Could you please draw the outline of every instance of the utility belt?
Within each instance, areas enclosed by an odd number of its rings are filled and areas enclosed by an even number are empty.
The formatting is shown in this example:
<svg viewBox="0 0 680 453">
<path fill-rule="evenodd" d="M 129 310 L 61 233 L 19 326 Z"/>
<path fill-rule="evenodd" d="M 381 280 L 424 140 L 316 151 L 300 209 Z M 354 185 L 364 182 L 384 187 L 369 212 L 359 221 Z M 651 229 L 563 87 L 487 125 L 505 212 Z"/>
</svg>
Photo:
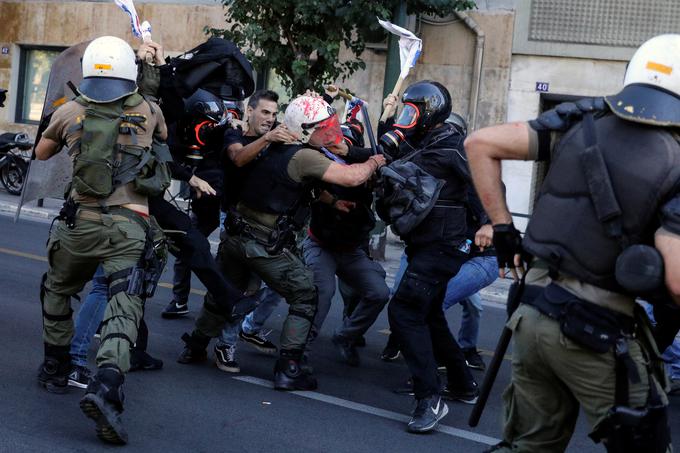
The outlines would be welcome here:
<svg viewBox="0 0 680 453">
<path fill-rule="evenodd" d="M 240 215 L 237 211 L 231 210 L 227 215 L 224 225 L 228 235 L 233 236 L 242 236 L 254 240 L 263 246 L 269 255 L 277 255 L 284 249 L 294 249 L 296 244 L 295 239 L 295 233 L 296 229 L 286 216 L 280 216 L 278 221 L 276 229 L 269 228 L 259 224 Z"/>
<path fill-rule="evenodd" d="M 434 208 L 451 208 L 458 209 L 467 207 L 460 201 L 442 199 L 438 199 L 434 205 Z"/>
<path fill-rule="evenodd" d="M 615 370 L 616 378 L 615 399 L 613 407 L 609 410 L 606 417 L 590 436 L 596 442 L 603 441 L 608 452 L 627 453 L 646 451 L 657 453 L 665 452 L 670 442 L 666 407 L 663 403 L 652 377 L 654 373 L 651 363 L 646 366 L 649 380 L 649 391 L 646 406 L 639 408 L 632 408 L 629 404 L 629 382 L 640 383 L 640 377 L 637 366 L 629 354 L 629 341 L 637 335 L 638 330 L 644 331 L 645 327 L 636 323 L 636 317 L 642 323 L 647 322 L 643 315 L 632 317 L 583 300 L 553 282 L 541 291 L 539 286 L 526 285 L 522 302 L 535 308 L 543 314 L 557 321 L 563 334 L 576 343 L 597 353 L 605 353 L 613 349 L 616 360 Z M 653 347 L 645 331 L 642 335 L 641 341 L 647 344 L 647 353 L 653 353 Z"/>
<path fill-rule="evenodd" d="M 113 221 L 136 222 L 145 232 L 146 238 L 144 248 L 140 258 L 134 267 L 129 268 L 118 271 L 108 276 L 109 292 L 109 298 L 120 292 L 124 292 L 132 296 L 147 298 L 153 297 L 167 260 L 168 245 L 163 231 L 152 216 L 146 217 L 130 209 L 118 206 L 100 208 L 81 207 L 70 197 L 65 203 L 57 219 L 64 221 L 69 230 L 74 228 L 76 219 L 100 222 L 105 225 L 108 219 Z M 117 284 L 113 282 L 125 279 Z"/>
</svg>

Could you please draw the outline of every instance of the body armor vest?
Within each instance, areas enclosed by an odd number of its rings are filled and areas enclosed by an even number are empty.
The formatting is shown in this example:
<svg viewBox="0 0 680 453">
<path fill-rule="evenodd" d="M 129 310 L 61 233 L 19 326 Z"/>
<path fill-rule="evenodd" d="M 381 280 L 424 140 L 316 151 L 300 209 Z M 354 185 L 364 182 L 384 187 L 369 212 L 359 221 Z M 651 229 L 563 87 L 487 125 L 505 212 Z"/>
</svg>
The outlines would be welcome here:
<svg viewBox="0 0 680 453">
<path fill-rule="evenodd" d="M 272 144 L 261 158 L 253 162 L 253 166 L 245 178 L 241 194 L 241 201 L 248 207 L 254 210 L 269 214 L 286 215 L 291 213 L 298 205 L 305 204 L 301 202 L 309 189 L 308 183 L 294 181 L 288 174 L 288 164 L 298 150 L 302 149 L 302 145 L 294 145 Z"/>
<path fill-rule="evenodd" d="M 585 147 L 582 121 L 567 131 L 554 152 L 550 167 L 527 229 L 523 245 L 528 252 L 546 261 L 553 271 L 558 271 L 599 287 L 623 293 L 615 278 L 616 259 L 622 251 L 622 243 L 610 234 L 598 218 L 585 175 L 581 167 L 580 156 Z M 680 178 L 680 145 L 670 131 L 622 120 L 611 114 L 595 119 L 595 133 L 621 213 L 620 219 L 623 229 L 623 236 L 628 244 L 652 244 L 654 233 L 659 226 L 656 215 L 667 196 L 672 194 Z"/>
</svg>

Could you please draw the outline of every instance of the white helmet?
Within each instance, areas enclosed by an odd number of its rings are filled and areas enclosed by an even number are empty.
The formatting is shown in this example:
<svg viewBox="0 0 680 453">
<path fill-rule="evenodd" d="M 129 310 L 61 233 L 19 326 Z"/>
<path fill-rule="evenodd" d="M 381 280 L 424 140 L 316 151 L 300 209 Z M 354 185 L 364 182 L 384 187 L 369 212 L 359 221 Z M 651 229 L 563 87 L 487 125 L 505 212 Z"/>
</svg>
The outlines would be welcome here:
<svg viewBox="0 0 680 453">
<path fill-rule="evenodd" d="M 120 99 L 136 91 L 137 67 L 134 51 L 126 42 L 119 38 L 111 36 L 104 36 L 94 40 L 88 45 L 83 54 L 82 63 L 83 80 L 79 86 L 79 92 L 90 101 L 105 103 Z"/>
<path fill-rule="evenodd" d="M 680 126 L 680 34 L 666 34 L 654 37 L 647 41 L 638 48 L 630 61 L 626 71 L 624 82 L 624 89 L 616 95 L 605 97 L 605 100 L 616 115 L 626 120 L 660 126 Z"/>
<path fill-rule="evenodd" d="M 338 119 L 334 109 L 320 97 L 304 96 L 299 96 L 290 102 L 285 112 L 284 123 L 289 131 L 298 138 L 299 143 L 309 143 L 314 146 L 326 146 L 341 143 L 343 138 Z"/>
</svg>

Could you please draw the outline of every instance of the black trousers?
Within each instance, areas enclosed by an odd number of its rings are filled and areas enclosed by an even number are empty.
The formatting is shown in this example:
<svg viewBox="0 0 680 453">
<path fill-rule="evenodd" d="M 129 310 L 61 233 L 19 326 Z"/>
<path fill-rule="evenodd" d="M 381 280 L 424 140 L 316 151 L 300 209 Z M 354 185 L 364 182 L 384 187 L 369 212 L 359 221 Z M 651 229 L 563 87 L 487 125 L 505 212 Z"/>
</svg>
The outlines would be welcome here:
<svg viewBox="0 0 680 453">
<path fill-rule="evenodd" d="M 211 253 L 210 246 L 207 238 L 193 225 L 189 216 L 179 210 L 161 197 L 153 197 L 148 199 L 150 212 L 164 230 L 182 231 L 186 234 L 174 234 L 170 237 L 175 249 L 171 251 L 175 257 L 189 264 L 190 268 L 203 284 L 212 296 L 214 301 L 225 314 L 231 315 L 233 302 L 243 297 L 242 292 L 222 274 Z"/>
<path fill-rule="evenodd" d="M 468 257 L 449 245 L 432 244 L 426 247 L 407 248 L 408 266 L 397 290 L 390 303 L 388 312 L 391 329 L 399 340 L 402 352 L 413 378 L 415 395 L 419 400 L 439 393 L 441 386 L 437 369 L 437 362 L 446 366 L 449 387 L 458 390 L 467 390 L 471 388 L 473 379 L 466 365 L 461 349 L 449 329 L 442 307 L 447 283 L 458 271 Z"/>
</svg>

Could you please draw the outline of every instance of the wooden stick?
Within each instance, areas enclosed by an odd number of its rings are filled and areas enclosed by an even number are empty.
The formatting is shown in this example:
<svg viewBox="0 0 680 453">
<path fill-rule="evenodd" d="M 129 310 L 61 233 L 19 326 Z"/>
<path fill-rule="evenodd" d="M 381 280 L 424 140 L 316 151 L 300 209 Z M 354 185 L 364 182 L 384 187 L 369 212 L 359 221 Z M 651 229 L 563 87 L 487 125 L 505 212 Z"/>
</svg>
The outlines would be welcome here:
<svg viewBox="0 0 680 453">
<path fill-rule="evenodd" d="M 397 81 L 391 93 L 392 95 L 397 96 L 405 79 L 404 77 L 400 76 Z M 385 122 L 388 118 L 389 117 L 387 108 L 386 108 L 380 118 L 380 122 Z"/>
</svg>

